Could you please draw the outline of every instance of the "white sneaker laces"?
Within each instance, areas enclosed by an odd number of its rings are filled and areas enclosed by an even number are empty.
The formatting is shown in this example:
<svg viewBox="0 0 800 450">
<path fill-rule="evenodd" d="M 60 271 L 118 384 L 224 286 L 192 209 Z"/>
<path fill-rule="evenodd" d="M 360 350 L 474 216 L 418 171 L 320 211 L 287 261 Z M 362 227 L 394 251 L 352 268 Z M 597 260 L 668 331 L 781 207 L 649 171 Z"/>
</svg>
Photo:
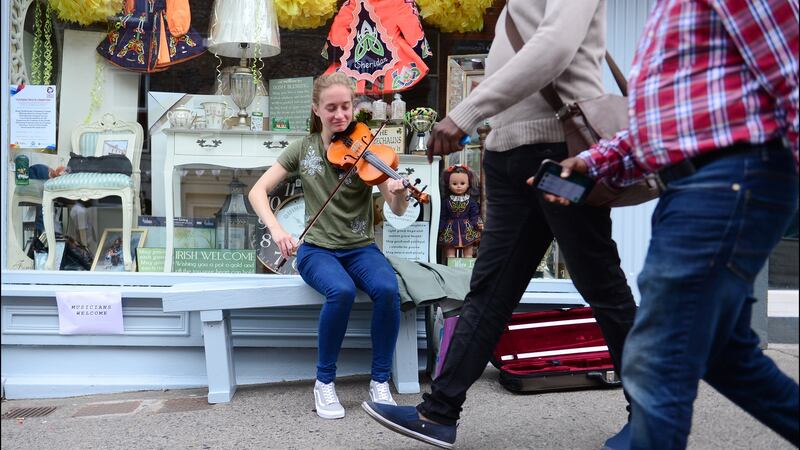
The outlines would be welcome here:
<svg viewBox="0 0 800 450">
<path fill-rule="evenodd" d="M 325 403 L 327 405 L 339 402 L 336 393 L 335 388 L 333 383 L 327 384 L 320 384 L 320 390 L 322 394 L 323 400 Z"/>
<path fill-rule="evenodd" d="M 392 399 L 388 383 L 376 383 L 375 385 L 376 395 L 376 401 L 388 401 Z"/>
</svg>

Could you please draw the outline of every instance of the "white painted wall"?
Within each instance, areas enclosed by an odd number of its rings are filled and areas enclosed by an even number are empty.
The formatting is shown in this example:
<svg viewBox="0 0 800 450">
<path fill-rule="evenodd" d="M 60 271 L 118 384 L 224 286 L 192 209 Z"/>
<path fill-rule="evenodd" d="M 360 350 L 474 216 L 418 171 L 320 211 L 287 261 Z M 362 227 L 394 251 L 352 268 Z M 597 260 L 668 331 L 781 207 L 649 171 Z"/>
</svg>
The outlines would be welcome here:
<svg viewBox="0 0 800 450">
<path fill-rule="evenodd" d="M 636 279 L 643 266 L 651 233 L 650 218 L 657 202 L 655 200 L 639 206 L 612 209 L 613 228 L 612 237 L 617 243 L 624 271 L 637 303 L 640 299 Z M 609 0 L 607 12 L 608 19 L 607 38 L 607 48 L 626 76 L 630 68 L 640 33 L 643 28 L 654 0 Z M 610 71 L 606 68 L 604 75 L 604 82 L 608 92 L 619 92 Z"/>
</svg>

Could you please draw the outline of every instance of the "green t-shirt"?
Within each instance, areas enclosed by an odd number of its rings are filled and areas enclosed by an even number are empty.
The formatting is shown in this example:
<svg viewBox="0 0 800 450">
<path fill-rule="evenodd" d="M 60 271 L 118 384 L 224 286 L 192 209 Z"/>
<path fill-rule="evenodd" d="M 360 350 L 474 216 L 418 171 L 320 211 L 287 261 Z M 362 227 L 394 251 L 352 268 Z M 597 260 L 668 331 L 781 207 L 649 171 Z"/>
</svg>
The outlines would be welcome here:
<svg viewBox="0 0 800 450">
<path fill-rule="evenodd" d="M 316 223 L 305 236 L 304 241 L 324 248 L 335 249 L 355 248 L 365 246 L 374 241 L 372 194 L 372 187 L 365 184 L 354 171 L 335 195 Z M 316 214 L 345 172 L 331 165 L 327 159 L 321 136 L 315 133 L 291 143 L 278 158 L 278 162 L 290 173 L 297 173 L 301 179 L 304 191 L 306 224 Z"/>
</svg>

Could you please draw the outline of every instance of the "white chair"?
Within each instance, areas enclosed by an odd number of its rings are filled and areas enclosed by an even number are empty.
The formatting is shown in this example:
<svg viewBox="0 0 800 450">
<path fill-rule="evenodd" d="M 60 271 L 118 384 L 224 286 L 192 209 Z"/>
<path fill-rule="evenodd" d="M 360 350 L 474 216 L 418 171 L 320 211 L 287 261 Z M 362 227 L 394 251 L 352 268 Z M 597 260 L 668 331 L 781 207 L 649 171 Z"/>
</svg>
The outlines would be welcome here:
<svg viewBox="0 0 800 450">
<path fill-rule="evenodd" d="M 45 231 L 48 243 L 55 242 L 55 233 L 53 203 L 56 198 L 77 199 L 83 200 L 98 199 L 110 196 L 119 196 L 121 200 L 123 219 L 123 251 L 124 267 L 126 271 L 132 270 L 131 229 L 136 226 L 140 210 L 139 200 L 140 184 L 140 160 L 143 143 L 143 129 L 139 123 L 118 121 L 110 114 L 105 114 L 99 122 L 77 127 L 72 134 L 72 151 L 83 156 L 100 156 L 102 152 L 102 142 L 109 139 L 131 142 L 125 150 L 125 155 L 132 163 L 132 175 L 117 173 L 69 173 L 49 180 L 45 183 L 42 201 Z M 45 269 L 50 270 L 55 269 L 55 252 L 49 252 Z M 69 157 L 60 153 L 62 164 L 66 165 Z"/>
</svg>

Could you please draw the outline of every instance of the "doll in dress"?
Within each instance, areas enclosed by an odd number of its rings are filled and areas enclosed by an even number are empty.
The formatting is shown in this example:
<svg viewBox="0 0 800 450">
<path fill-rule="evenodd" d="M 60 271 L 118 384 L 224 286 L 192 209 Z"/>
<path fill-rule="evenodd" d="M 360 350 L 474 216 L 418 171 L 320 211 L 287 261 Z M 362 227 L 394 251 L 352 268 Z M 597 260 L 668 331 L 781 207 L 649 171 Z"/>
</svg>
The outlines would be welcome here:
<svg viewBox="0 0 800 450">
<path fill-rule="evenodd" d="M 442 175 L 443 192 L 449 193 L 442 203 L 438 240 L 446 249 L 447 258 L 455 257 L 457 249 L 461 249 L 462 256 L 466 258 L 473 257 L 474 245 L 478 243 L 483 226 L 480 216 L 480 208 L 477 202 L 470 196 L 470 191 L 474 184 L 474 174 L 464 165 L 455 165 L 446 169 Z"/>
</svg>

